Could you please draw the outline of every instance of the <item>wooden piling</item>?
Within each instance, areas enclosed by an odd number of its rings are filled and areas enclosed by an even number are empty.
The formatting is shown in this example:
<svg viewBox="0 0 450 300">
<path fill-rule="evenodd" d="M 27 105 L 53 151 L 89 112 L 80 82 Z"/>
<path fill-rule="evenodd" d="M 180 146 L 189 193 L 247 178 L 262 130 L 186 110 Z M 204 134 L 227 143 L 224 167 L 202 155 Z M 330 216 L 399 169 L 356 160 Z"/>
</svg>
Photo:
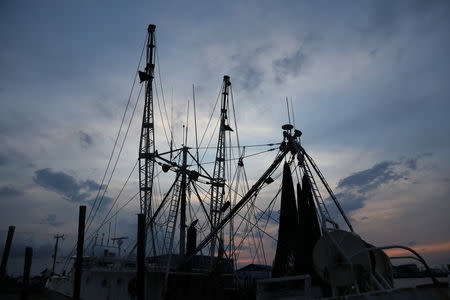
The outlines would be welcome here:
<svg viewBox="0 0 450 300">
<path fill-rule="evenodd" d="M 79 300 L 80 298 L 81 277 L 81 273 L 83 258 L 84 236 L 85 226 L 86 206 L 80 206 L 79 213 L 78 239 L 77 244 L 77 254 L 75 264 L 75 276 L 74 280 L 73 299 L 75 300 Z"/>
<path fill-rule="evenodd" d="M 137 300 L 144 300 L 145 296 L 145 214 L 138 214 L 138 221 L 137 244 L 137 280 L 136 284 L 137 292 Z"/>
<path fill-rule="evenodd" d="M 6 268 L 9 255 L 12 242 L 12 239 L 14 234 L 15 226 L 9 226 L 9 228 L 6 242 L 3 254 L 2 259 L 0 270 L 0 278 L 4 278 L 6 275 Z"/>
<path fill-rule="evenodd" d="M 31 247 L 26 247 L 25 252 L 24 270 L 23 275 L 23 283 L 21 293 L 21 300 L 28 300 L 29 298 L 29 279 L 31 266 L 32 260 L 32 252 L 33 252 Z"/>
</svg>

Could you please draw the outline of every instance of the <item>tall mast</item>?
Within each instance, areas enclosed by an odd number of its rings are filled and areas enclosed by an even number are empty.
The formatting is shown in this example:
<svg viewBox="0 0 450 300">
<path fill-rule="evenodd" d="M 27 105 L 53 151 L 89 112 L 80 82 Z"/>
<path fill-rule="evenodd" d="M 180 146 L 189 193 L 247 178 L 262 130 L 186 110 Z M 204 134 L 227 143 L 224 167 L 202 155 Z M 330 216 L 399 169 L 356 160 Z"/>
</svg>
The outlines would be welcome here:
<svg viewBox="0 0 450 300">
<path fill-rule="evenodd" d="M 153 104 L 153 85 L 155 62 L 155 57 L 154 53 L 155 43 L 155 32 L 156 26 L 151 23 L 148 27 L 148 34 L 146 52 L 146 66 L 144 72 L 139 71 L 140 82 L 145 82 L 145 100 L 141 130 L 139 149 L 139 172 L 140 194 L 140 210 L 145 216 L 146 224 L 150 220 L 151 214 L 151 204 L 153 184 L 154 164 L 153 156 L 155 151 Z M 155 248 L 153 234 L 153 226 L 150 227 L 153 250 L 155 252 Z"/>
<path fill-rule="evenodd" d="M 222 204 L 223 204 L 223 198 L 225 190 L 225 148 L 226 144 L 225 131 L 232 129 L 226 123 L 228 118 L 227 115 L 227 111 L 229 95 L 229 87 L 231 86 L 230 77 L 225 75 L 223 79 L 221 106 L 220 125 L 216 156 L 213 174 L 213 180 L 211 183 L 211 195 L 210 210 L 211 222 L 213 227 L 212 230 L 216 228 L 220 221 Z M 211 241 L 210 255 L 213 256 L 215 252 L 215 236 Z"/>
</svg>

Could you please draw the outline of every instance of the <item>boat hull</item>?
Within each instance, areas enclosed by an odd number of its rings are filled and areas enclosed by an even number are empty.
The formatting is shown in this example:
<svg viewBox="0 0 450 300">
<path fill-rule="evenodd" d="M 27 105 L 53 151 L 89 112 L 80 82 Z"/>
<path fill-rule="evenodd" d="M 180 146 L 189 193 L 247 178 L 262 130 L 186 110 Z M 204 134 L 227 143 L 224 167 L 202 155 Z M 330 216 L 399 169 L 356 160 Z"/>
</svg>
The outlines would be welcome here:
<svg viewBox="0 0 450 300">
<path fill-rule="evenodd" d="M 161 271 L 146 272 L 146 299 L 213 299 L 217 300 L 224 299 L 232 299 L 234 294 L 233 283 L 233 279 L 231 275 L 220 275 L 214 277 L 205 273 L 197 273 L 171 272 L 168 279 L 167 290 L 164 296 L 165 273 Z M 80 293 L 81 299 L 87 300 L 94 299 L 123 300 L 129 299 L 132 300 L 136 299 L 136 273 L 131 271 L 95 270 L 83 270 L 81 282 L 81 288 Z M 54 276 L 46 284 L 52 299 L 56 300 L 72 298 L 73 282 L 72 278 L 67 277 L 63 278 L 58 278 Z"/>
</svg>

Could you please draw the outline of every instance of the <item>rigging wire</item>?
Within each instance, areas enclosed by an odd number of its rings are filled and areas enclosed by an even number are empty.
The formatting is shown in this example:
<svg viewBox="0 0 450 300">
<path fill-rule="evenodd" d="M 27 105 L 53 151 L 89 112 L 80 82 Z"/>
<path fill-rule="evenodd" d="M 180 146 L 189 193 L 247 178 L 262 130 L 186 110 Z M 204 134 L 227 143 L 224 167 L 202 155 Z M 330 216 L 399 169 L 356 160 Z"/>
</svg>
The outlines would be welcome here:
<svg viewBox="0 0 450 300">
<path fill-rule="evenodd" d="M 165 121 L 163 116 L 159 99 L 157 85 L 155 81 L 155 91 L 156 101 L 160 115 L 163 131 L 167 142 L 170 148 L 170 144 L 166 130 L 166 128 Z M 170 131 L 170 124 L 168 124 L 169 128 Z M 168 120 L 167 122 L 169 123 Z M 156 82 L 156 79 L 155 80 Z"/>
<path fill-rule="evenodd" d="M 200 147 L 202 143 L 206 133 L 207 133 L 208 129 L 216 108 L 218 103 L 219 98 L 220 100 L 220 96 L 222 88 L 222 86 L 220 89 L 215 103 L 210 116 L 206 127 L 204 132 L 203 133 L 202 137 L 200 141 Z M 214 129 L 213 133 L 215 131 Z"/>
<path fill-rule="evenodd" d="M 136 72 L 135 72 L 132 85 L 125 109 L 124 113 L 123 114 L 121 122 L 114 144 L 113 149 L 111 153 L 104 173 L 95 199 L 93 203 L 92 207 L 89 212 L 87 220 L 89 221 L 90 218 L 93 210 L 97 202 L 107 173 L 109 169 L 110 164 L 112 160 L 113 155 L 115 151 L 120 134 L 121 133 L 125 118 L 131 99 L 133 91 L 135 86 L 138 73 L 141 63 L 146 43 L 148 37 L 148 33 L 147 32 L 141 52 Z"/>
<path fill-rule="evenodd" d="M 86 240 L 91 240 L 98 232 L 100 228 L 101 228 L 111 220 L 124 208 L 135 199 L 138 194 L 139 196 L 139 191 L 136 193 L 125 203 L 108 219 L 106 220 L 100 225 L 98 230 L 94 232 L 92 232 Z M 73 255 L 74 251 L 75 248 L 73 248 L 69 255 L 66 258 L 63 270 L 66 270 L 67 265 L 71 256 Z"/>
<path fill-rule="evenodd" d="M 277 142 L 279 143 L 275 143 L 257 144 L 250 145 L 234 146 L 226 146 L 223 148 L 241 148 L 245 147 L 247 148 L 256 147 L 273 146 L 280 145 L 281 143 Z M 211 147 L 198 147 L 198 149 L 211 149 Z"/>
<path fill-rule="evenodd" d="M 102 196 L 96 209 L 89 223 L 86 228 L 86 232 L 87 232 L 95 217 L 98 212 L 105 195 L 115 171 L 121 154 L 131 126 L 132 120 L 133 120 L 137 105 L 139 101 L 140 96 L 142 89 L 142 84 L 132 112 L 127 128 L 126 132 L 119 151 L 116 160 L 109 178 L 104 190 Z"/>
<path fill-rule="evenodd" d="M 274 147 L 276 148 L 271 148 L 267 150 L 262 151 L 250 154 L 242 157 L 242 158 L 246 158 L 263 154 L 267 152 L 270 152 L 278 149 L 278 147 Z M 215 161 L 212 161 L 203 163 L 201 164 L 203 165 L 215 163 Z M 236 161 L 240 159 L 241 158 L 232 158 L 228 160 L 235 161 Z"/>
<path fill-rule="evenodd" d="M 87 249 L 89 248 L 93 238 L 107 222 L 106 220 L 113 208 L 117 202 L 127 184 L 137 165 L 138 160 L 136 160 L 136 162 L 133 167 L 127 178 L 120 191 L 116 197 L 113 203 L 104 219 L 99 227 L 92 233 L 90 237 L 85 240 L 87 240 L 91 239 L 89 243 L 85 248 Z M 75 245 L 70 252 L 69 257 L 74 253 L 76 246 L 77 245 Z M 117 209 L 115 214 L 113 215 L 117 217 L 117 215 L 119 211 L 119 209 Z"/>
<path fill-rule="evenodd" d="M 126 180 L 118 194 L 115 198 L 115 199 L 109 210 L 105 216 L 103 221 L 102 224 L 107 219 L 113 208 L 117 202 L 127 184 L 133 173 L 136 167 L 139 160 L 136 160 L 136 161 L 133 167 Z M 100 227 L 94 232 L 98 232 L 101 228 Z"/>
<path fill-rule="evenodd" d="M 125 119 L 134 89 L 138 73 L 141 63 L 147 39 L 148 39 L 148 32 L 144 40 L 144 41 L 136 71 L 133 78 L 133 82 L 130 91 L 125 109 L 122 117 L 120 126 L 114 142 L 113 150 L 112 150 L 104 173 L 96 195 L 95 199 L 91 208 L 88 215 L 87 221 L 90 224 L 86 227 L 85 232 L 88 232 L 89 226 L 92 222 L 100 206 L 103 199 L 116 166 L 126 138 L 126 134 L 125 136 L 122 145 L 111 174 L 108 183 L 105 187 L 103 185 L 111 163 L 113 157 L 117 146 L 119 137 L 120 137 Z M 127 130 L 127 134 L 129 129 L 130 124 L 133 117 L 136 106 L 136 102 Z M 104 191 L 99 201 L 100 192 L 104 187 Z M 99 203 L 95 212 L 93 216 L 92 213 L 97 204 L 98 201 Z M 71 254 L 66 258 L 66 264 L 69 258 Z M 76 244 L 71 252 L 75 250 Z M 140 88 L 139 94 L 137 100 L 141 92 Z"/>
<path fill-rule="evenodd" d="M 200 161 L 201 164 L 206 154 L 207 150 L 208 149 L 209 149 L 211 143 L 214 136 L 214 134 L 212 134 L 209 140 L 205 150 Z M 218 118 L 215 126 L 213 132 L 215 132 L 220 122 L 220 118 Z"/>
<path fill-rule="evenodd" d="M 169 122 L 168 113 L 167 111 L 165 99 L 163 85 L 162 85 L 161 66 L 160 68 L 159 52 L 158 47 L 156 47 L 155 52 L 157 67 L 158 71 L 159 79 L 160 86 L 162 99 L 164 107 L 165 114 L 169 129 L 170 132 L 174 131 L 173 130 L 173 124 L 172 124 Z M 155 38 L 155 45 L 156 43 L 156 36 Z"/>
</svg>

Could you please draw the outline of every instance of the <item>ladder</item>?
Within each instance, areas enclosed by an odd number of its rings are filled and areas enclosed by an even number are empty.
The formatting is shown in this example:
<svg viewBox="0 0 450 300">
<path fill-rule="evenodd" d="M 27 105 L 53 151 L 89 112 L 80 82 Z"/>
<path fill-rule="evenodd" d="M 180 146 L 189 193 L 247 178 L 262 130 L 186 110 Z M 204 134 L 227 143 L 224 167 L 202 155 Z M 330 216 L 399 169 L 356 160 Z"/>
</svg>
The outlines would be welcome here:
<svg viewBox="0 0 450 300">
<path fill-rule="evenodd" d="M 326 222 L 329 222 L 333 224 L 335 228 L 339 228 L 338 227 L 337 223 L 332 220 L 327 209 L 320 192 L 317 186 L 316 182 L 309 166 L 306 160 L 304 160 L 303 163 L 304 171 L 308 179 L 310 186 L 321 216 L 321 220 L 322 232 L 326 231 Z"/>
<path fill-rule="evenodd" d="M 329 194 L 345 221 L 351 232 L 354 232 L 353 228 L 350 222 L 337 199 L 320 170 L 319 169 L 312 158 L 307 154 L 303 148 L 301 148 L 302 153 L 303 153 L 311 164 L 314 169 L 322 182 L 327 190 Z M 338 228 L 336 223 L 336 228 Z"/>
<path fill-rule="evenodd" d="M 180 184 L 180 180 L 177 179 L 174 185 L 169 205 L 169 210 L 168 214 L 167 225 L 164 237 L 164 244 L 165 252 L 170 255 L 172 253 L 173 243 L 174 236 L 177 218 L 178 212 L 179 202 Z"/>
<path fill-rule="evenodd" d="M 168 256 L 165 273 L 164 285 L 163 294 L 166 299 L 166 294 L 168 290 L 168 282 L 170 270 L 171 265 L 173 244 L 175 233 L 176 221 L 177 223 L 178 210 L 180 202 L 180 181 L 177 177 L 173 190 L 172 197 L 170 201 L 169 214 L 167 222 L 167 226 L 164 239 L 164 245 L 166 246 L 168 242 L 169 246 L 168 249 L 166 248 Z"/>
</svg>

